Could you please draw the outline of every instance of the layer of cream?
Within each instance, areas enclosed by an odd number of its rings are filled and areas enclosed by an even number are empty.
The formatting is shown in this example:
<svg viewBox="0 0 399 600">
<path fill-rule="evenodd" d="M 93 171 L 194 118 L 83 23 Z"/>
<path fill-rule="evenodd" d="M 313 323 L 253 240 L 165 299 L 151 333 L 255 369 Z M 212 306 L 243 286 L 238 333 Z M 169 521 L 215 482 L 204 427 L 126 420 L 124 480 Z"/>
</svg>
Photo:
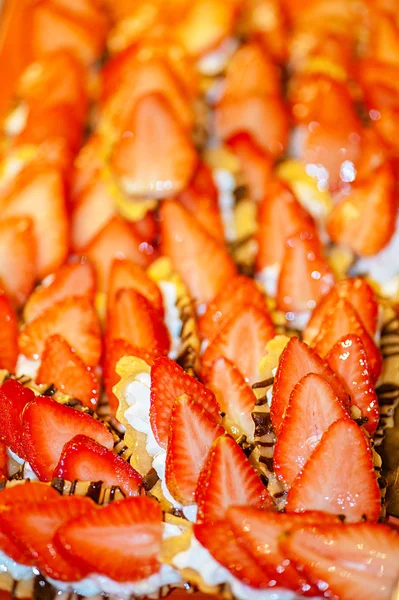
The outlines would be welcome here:
<svg viewBox="0 0 399 600">
<path fill-rule="evenodd" d="M 23 475 L 24 479 L 37 480 L 39 479 L 33 470 L 30 464 L 13 452 L 7 447 L 8 461 L 8 471 L 10 476 L 12 476 L 16 473 L 20 471 L 22 464 L 23 466 Z"/>
<path fill-rule="evenodd" d="M 219 74 L 224 71 L 232 55 L 238 47 L 238 41 L 233 38 L 225 38 L 215 50 L 209 52 L 200 58 L 197 62 L 197 69 L 202 75 L 211 77 Z"/>
<path fill-rule="evenodd" d="M 178 357 L 181 347 L 181 339 L 180 337 L 183 324 L 180 315 L 178 307 L 176 306 L 177 298 L 176 288 L 173 283 L 166 281 L 160 281 L 158 284 L 162 294 L 165 313 L 165 323 L 169 332 L 171 341 L 171 349 L 169 353 L 170 358 L 175 359 Z"/>
<path fill-rule="evenodd" d="M 233 241 L 236 237 L 234 217 L 234 213 L 235 199 L 234 192 L 236 185 L 235 179 L 232 173 L 224 169 L 213 169 L 213 178 L 218 189 L 218 200 L 226 239 L 229 241 Z"/>
</svg>

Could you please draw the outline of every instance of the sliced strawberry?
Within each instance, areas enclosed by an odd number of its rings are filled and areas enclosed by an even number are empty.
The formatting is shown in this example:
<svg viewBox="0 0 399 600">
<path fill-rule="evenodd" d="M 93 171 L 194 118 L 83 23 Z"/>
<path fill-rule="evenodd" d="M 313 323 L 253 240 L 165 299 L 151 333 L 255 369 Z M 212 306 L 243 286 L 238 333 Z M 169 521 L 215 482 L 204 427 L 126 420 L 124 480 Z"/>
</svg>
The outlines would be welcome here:
<svg viewBox="0 0 399 600">
<path fill-rule="evenodd" d="M 231 317 L 232 312 L 243 306 L 250 304 L 263 311 L 268 312 L 265 297 L 252 278 L 242 275 L 233 276 L 221 289 L 208 305 L 204 314 L 199 317 L 198 323 L 201 337 L 210 341 L 221 330 Z"/>
<path fill-rule="evenodd" d="M 102 481 L 108 486 L 118 486 L 127 496 L 135 496 L 139 494 L 142 478 L 140 474 L 132 468 L 128 462 L 112 451 L 101 445 L 94 440 L 84 435 L 78 435 L 67 442 L 63 449 L 60 460 L 53 473 L 53 477 L 65 479 L 69 481 Z"/>
<path fill-rule="evenodd" d="M 197 522 L 210 522 L 225 518 L 226 511 L 231 506 L 253 506 L 270 510 L 274 509 L 274 504 L 269 493 L 261 481 L 258 474 L 253 467 L 238 444 L 230 437 L 225 435 L 216 439 L 212 446 L 199 476 L 195 495 L 198 506 Z"/>
<path fill-rule="evenodd" d="M 192 397 L 195 402 L 213 416 L 216 421 L 220 422 L 219 405 L 215 398 L 214 394 L 195 378 L 186 373 L 179 365 L 169 358 L 163 357 L 156 359 L 151 369 L 151 397 L 150 420 L 152 429 L 156 439 L 161 446 L 166 448 L 170 429 L 170 420 L 173 407 L 176 399 L 183 394 L 187 394 Z"/>
<path fill-rule="evenodd" d="M 382 365 L 382 359 L 380 351 L 364 327 L 362 322 L 357 312 L 349 302 L 343 298 L 340 298 L 326 315 L 319 333 L 313 342 L 314 349 L 320 356 L 325 357 L 335 344 L 344 336 L 350 334 L 357 335 L 361 340 L 364 346 L 366 353 L 371 375 L 375 383 L 381 371 Z"/>
<path fill-rule="evenodd" d="M 49 481 L 60 458 L 64 445 L 77 435 L 82 434 L 92 438 L 109 449 L 113 449 L 113 437 L 109 430 L 100 422 L 96 420 L 88 414 L 60 404 L 48 397 L 38 396 L 26 406 L 23 414 L 22 431 L 22 439 L 28 461 L 40 479 L 44 481 Z"/>
<path fill-rule="evenodd" d="M 100 360 L 101 352 L 101 343 L 100 326 L 94 309 L 87 298 L 73 296 L 56 303 L 29 323 L 22 327 L 18 340 L 20 352 L 29 358 L 41 357 L 45 347 L 46 340 L 50 335 L 60 334 L 70 346 L 75 349 L 80 358 L 89 366 L 96 366 Z"/>
<path fill-rule="evenodd" d="M 1 441 L 0 442 L 0 480 L 7 480 L 9 475 L 9 471 L 8 466 L 9 459 L 7 451 L 7 447 L 5 443 Z M 1 400 L 1 395 L 0 398 Z"/>
<path fill-rule="evenodd" d="M 361 256 L 371 256 L 378 253 L 389 241 L 395 232 L 397 208 L 396 187 L 394 170 L 389 162 L 379 167 L 364 181 L 355 182 L 352 186 L 351 192 L 340 201 L 334 208 L 329 217 L 327 225 L 329 235 L 334 242 L 340 245 L 345 246 Z"/>
<path fill-rule="evenodd" d="M 297 383 L 306 375 L 310 373 L 315 373 L 323 377 L 332 388 L 335 394 L 343 406 L 349 409 L 350 404 L 348 396 L 341 381 L 329 366 L 308 346 L 297 338 L 293 337 L 288 343 L 281 355 L 273 386 L 273 394 L 271 408 L 271 417 L 274 429 L 278 434 L 288 406 L 290 396 Z"/>
<path fill-rule="evenodd" d="M 224 434 L 224 430 L 215 419 L 196 399 L 185 394 L 180 396 L 175 400 L 170 419 L 170 428 L 166 462 L 166 482 L 168 489 L 174 498 L 183 504 L 193 504 L 195 500 L 195 494 L 199 476 L 213 442 L 218 437 Z"/>
<path fill-rule="evenodd" d="M 148 302 L 163 315 L 163 301 L 161 291 L 157 285 L 145 272 L 142 268 L 129 259 L 120 259 L 116 258 L 112 263 L 109 280 L 108 291 L 108 304 L 111 308 L 116 300 L 117 293 L 122 289 L 133 289 L 147 299 Z"/>
<path fill-rule="evenodd" d="M 6 295 L 0 292 L 0 368 L 5 369 L 10 372 L 14 372 L 18 356 L 18 319 Z"/>
<path fill-rule="evenodd" d="M 320 300 L 312 313 L 303 335 L 304 339 L 307 343 L 311 343 L 319 332 L 327 313 L 336 306 L 337 301 L 341 298 L 345 298 L 353 305 L 362 321 L 364 326 L 372 337 L 374 336 L 377 327 L 378 315 L 378 301 L 375 292 L 367 282 L 361 277 L 357 277 L 338 281 L 326 296 Z"/>
<path fill-rule="evenodd" d="M 323 525 L 315 527 L 306 527 L 294 531 L 282 540 L 282 552 L 306 573 L 304 574 L 317 584 L 322 583 L 325 596 L 342 600 L 390 600 L 398 577 L 399 533 L 385 525 L 370 523 L 357 523 L 344 526 L 340 525 Z"/>
<path fill-rule="evenodd" d="M 86 164 L 86 157 L 84 151 L 87 149 L 88 154 L 91 149 L 88 143 L 86 148 L 84 146 L 76 161 L 75 172 L 76 180 L 75 184 L 77 188 L 76 195 L 71 217 L 71 243 L 75 251 L 79 252 L 89 244 L 106 226 L 111 220 L 117 216 L 115 201 L 110 184 L 104 178 L 100 177 L 98 171 L 94 170 L 92 177 L 88 182 L 84 181 L 79 181 L 78 178 L 84 178 L 80 173 L 80 163 L 82 163 L 90 174 L 90 166 Z M 134 253 L 137 253 L 136 246 L 138 246 L 133 244 Z M 118 239 L 116 235 L 114 239 Z M 98 150 L 100 156 L 100 150 Z"/>
<path fill-rule="evenodd" d="M 16 454 L 23 460 L 25 457 L 25 450 L 22 438 L 22 413 L 26 405 L 35 398 L 34 392 L 17 381 L 12 379 L 7 379 L 0 388 L 0 439 Z"/>
<path fill-rule="evenodd" d="M 279 180 L 275 180 L 269 184 L 260 204 L 259 211 L 259 227 L 257 236 L 258 246 L 258 253 L 256 261 L 257 272 L 261 272 L 264 268 L 282 264 L 288 239 L 298 232 L 313 231 L 314 225 L 311 217 L 299 203 L 288 186 Z"/>
<path fill-rule="evenodd" d="M 158 310 L 153 307 L 144 296 L 132 289 L 121 289 L 118 293 L 108 316 L 108 324 L 107 335 L 110 340 L 123 339 L 130 344 L 160 355 L 167 354 L 170 348 L 170 340 L 168 331 Z"/>
<path fill-rule="evenodd" d="M 92 301 L 94 297 L 95 289 L 95 275 L 94 270 L 90 262 L 86 258 L 77 257 L 59 268 L 55 273 L 50 283 L 37 288 L 30 296 L 24 308 L 24 317 L 25 321 L 31 321 L 57 302 L 72 296 L 83 296 Z"/>
<path fill-rule="evenodd" d="M 351 401 L 351 405 L 357 407 L 361 412 L 361 416 L 367 421 L 362 425 L 372 436 L 378 424 L 380 414 L 378 400 L 369 370 L 366 352 L 363 344 L 360 338 L 352 333 L 340 339 L 333 347 L 325 358 L 330 366 L 341 379 L 347 391 Z"/>
<path fill-rule="evenodd" d="M 84 362 L 60 335 L 53 335 L 46 340 L 41 362 L 37 375 L 36 382 L 40 384 L 53 384 L 60 391 L 81 401 L 83 405 L 94 410 L 96 408 L 99 397 L 100 389 L 100 384 L 94 372 L 91 367 L 86 366 Z"/>
<path fill-rule="evenodd" d="M 286 508 L 288 512 L 301 512 L 307 510 L 319 510 L 338 515 L 344 515 L 348 522 L 359 521 L 364 517 L 371 521 L 379 519 L 381 508 L 380 493 L 373 467 L 371 452 L 367 439 L 357 424 L 348 417 L 337 421 L 331 425 L 299 474 L 288 494 Z"/>
<path fill-rule="evenodd" d="M 205 378 L 216 359 L 225 357 L 238 367 L 245 380 L 252 384 L 259 379 L 258 365 L 259 361 L 264 355 L 267 342 L 274 337 L 275 333 L 273 324 L 269 315 L 266 311 L 262 311 L 250 304 L 238 309 L 219 333 L 214 338 L 203 354 L 202 361 L 202 371 Z"/>
<path fill-rule="evenodd" d="M 221 357 L 213 363 L 207 376 L 206 384 L 214 393 L 220 405 L 220 411 L 226 415 L 226 419 L 224 425 L 232 436 L 236 438 L 244 434 L 249 440 L 253 440 L 254 432 L 254 423 L 252 417 L 252 412 L 255 407 L 255 402 L 256 398 L 251 388 L 246 382 L 243 376 L 237 367 L 228 359 Z"/>
<path fill-rule="evenodd" d="M 21 506 L 17 504 L 10 509 L 7 513 L 3 513 L 3 521 L 5 530 L 14 543 L 30 553 L 37 567 L 45 574 L 53 579 L 65 581 L 78 581 L 90 572 L 83 566 L 72 565 L 62 557 L 53 544 L 54 535 L 63 524 L 79 516 L 94 513 L 95 505 L 91 499 L 85 497 L 73 496 L 71 497 L 62 497 L 54 501 L 35 503 L 29 502 L 24 505 L 24 509 L 21 515 Z"/>
<path fill-rule="evenodd" d="M 236 268 L 226 249 L 220 244 L 200 225 L 195 217 L 191 214 L 179 203 L 169 201 L 163 203 L 161 207 L 162 231 L 162 242 L 164 254 L 170 258 L 175 269 L 182 278 L 189 290 L 191 296 L 199 305 L 210 302 L 225 284 L 236 272 Z M 192 269 L 195 263 L 196 268 Z"/>
<path fill-rule="evenodd" d="M 334 276 L 326 260 L 322 255 L 320 242 L 315 232 L 301 232 L 287 240 L 283 261 L 278 281 L 277 292 L 277 305 L 278 309 L 292 313 L 312 310 L 321 297 L 329 292 L 334 283 Z"/>
<path fill-rule="evenodd" d="M 34 286 L 36 275 L 36 241 L 34 233 L 33 222 L 30 218 L 18 217 L 11 217 L 2 220 L 0 224 L 0 277 L 1 285 L 16 308 L 19 308 L 27 299 Z"/>
<path fill-rule="evenodd" d="M 55 538 L 56 546 L 66 559 L 75 564 L 85 566 L 92 572 L 103 574 L 117 582 L 130 582 L 144 579 L 159 571 L 160 564 L 158 559 L 161 551 L 162 529 L 162 516 L 161 505 L 148 497 L 143 496 L 114 502 L 90 514 L 71 521 L 59 529 Z"/>
<path fill-rule="evenodd" d="M 327 430 L 332 423 L 347 416 L 347 412 L 338 399 L 329 383 L 320 375 L 313 373 L 308 373 L 298 382 L 291 393 L 287 410 L 277 438 L 273 456 L 275 471 L 279 478 L 283 480 L 286 485 L 290 487 Z"/>
</svg>

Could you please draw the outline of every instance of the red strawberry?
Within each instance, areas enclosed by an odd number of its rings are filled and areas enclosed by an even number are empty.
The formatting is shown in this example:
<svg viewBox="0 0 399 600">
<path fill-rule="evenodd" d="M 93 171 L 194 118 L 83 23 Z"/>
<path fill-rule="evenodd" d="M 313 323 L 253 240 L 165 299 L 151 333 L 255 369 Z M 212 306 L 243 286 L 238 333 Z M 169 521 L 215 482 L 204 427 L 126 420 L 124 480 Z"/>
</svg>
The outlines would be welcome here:
<svg viewBox="0 0 399 600">
<path fill-rule="evenodd" d="M 21 217 L 3 218 L 0 227 L 0 277 L 1 285 L 9 297 L 15 307 L 18 308 L 26 301 L 34 285 L 36 277 L 36 240 L 34 234 L 33 221 L 29 218 Z"/>
<path fill-rule="evenodd" d="M 344 298 L 350 302 L 357 312 L 370 336 L 374 336 L 377 327 L 378 315 L 378 303 L 375 292 L 367 282 L 360 276 L 355 278 L 347 279 L 337 282 L 327 295 L 320 300 L 315 308 L 305 329 L 303 335 L 305 341 L 310 344 L 319 332 L 326 315 L 336 304 L 340 298 Z"/>
<path fill-rule="evenodd" d="M 273 455 L 275 472 L 284 481 L 286 485 L 290 487 L 324 434 L 332 423 L 347 416 L 347 412 L 336 396 L 333 389 L 322 376 L 310 372 L 298 382 L 291 393 L 286 414 L 279 432 Z"/>
<path fill-rule="evenodd" d="M 34 392 L 17 381 L 12 379 L 7 379 L 0 388 L 0 439 L 16 454 L 23 460 L 25 457 L 25 450 L 22 438 L 22 413 L 26 405 L 35 398 Z"/>
<path fill-rule="evenodd" d="M 398 577 L 399 533 L 385 525 L 370 523 L 357 523 L 349 525 L 323 525 L 315 527 L 305 527 L 294 531 L 282 540 L 282 550 L 286 556 L 302 569 L 309 578 L 324 591 L 324 595 L 332 599 L 349 600 L 390 600 Z"/>
<path fill-rule="evenodd" d="M 351 401 L 351 405 L 357 407 L 361 412 L 361 417 L 368 419 L 363 425 L 366 430 L 372 435 L 377 427 L 380 414 L 378 400 L 369 371 L 367 356 L 362 341 L 357 335 L 350 334 L 345 336 L 335 344 L 326 357 L 326 360 L 330 366 L 341 379 L 347 391 Z"/>
<path fill-rule="evenodd" d="M 214 394 L 195 378 L 186 373 L 179 365 L 169 358 L 163 357 L 156 359 L 151 369 L 151 397 L 150 420 L 151 424 L 156 440 L 162 447 L 166 448 L 170 429 L 170 420 L 173 407 L 176 399 L 183 394 L 188 394 L 199 406 L 207 411 L 216 421 L 220 421 L 219 406 L 215 398 Z"/>
<path fill-rule="evenodd" d="M 198 305 L 210 302 L 236 272 L 236 268 L 226 249 L 213 238 L 198 222 L 196 218 L 177 202 L 167 201 L 162 204 L 161 208 L 162 230 L 162 242 L 164 254 L 170 258 L 175 269 L 182 278 L 189 290 L 190 294 Z"/>
<path fill-rule="evenodd" d="M 6 369 L 7 371 L 14 372 L 18 356 L 18 319 L 6 295 L 0 292 L 0 369 Z"/>
<path fill-rule="evenodd" d="M 258 366 L 259 360 L 264 356 L 267 342 L 272 339 L 275 333 L 273 324 L 269 315 L 266 311 L 262 311 L 252 305 L 246 305 L 238 309 L 232 316 L 223 328 L 214 338 L 203 354 L 202 365 L 203 374 L 206 378 L 215 360 L 221 357 L 225 357 L 238 367 L 247 382 L 252 384 L 259 379 Z"/>
<path fill-rule="evenodd" d="M 77 435 L 82 434 L 92 438 L 109 449 L 113 449 L 113 436 L 103 424 L 84 412 L 60 404 L 48 397 L 38 396 L 26 406 L 23 414 L 22 431 L 22 439 L 28 460 L 33 469 L 41 480 L 46 481 L 51 479 L 54 469 L 60 458 L 64 445 Z"/>
<path fill-rule="evenodd" d="M 208 374 L 206 382 L 208 386 L 214 393 L 219 403 L 221 412 L 227 415 L 225 425 L 234 438 L 243 434 L 250 440 L 253 440 L 254 432 L 254 423 L 252 419 L 252 412 L 255 407 L 255 396 L 252 390 L 245 380 L 238 368 L 228 359 L 221 357 L 214 362 Z"/>
<path fill-rule="evenodd" d="M 154 308 L 144 296 L 132 289 L 121 289 L 118 293 L 108 316 L 108 322 L 107 335 L 110 340 L 123 339 L 130 344 L 144 349 L 152 353 L 160 354 L 167 354 L 170 348 L 170 340 L 168 331 L 158 310 Z"/>
<path fill-rule="evenodd" d="M 89 408 L 95 409 L 99 398 L 100 388 L 100 384 L 91 367 L 87 367 L 81 359 L 76 353 L 60 335 L 52 335 L 46 341 L 41 362 L 36 380 L 38 384 L 52 384 L 63 393 L 76 398 L 81 401 L 83 405 Z"/>
<path fill-rule="evenodd" d="M 328 232 L 332 240 L 337 244 L 348 247 L 361 256 L 371 256 L 378 253 L 388 243 L 395 231 L 397 208 L 396 187 L 396 180 L 393 166 L 388 162 L 379 167 L 365 180 L 353 184 L 350 194 L 346 196 L 336 205 L 331 213 L 327 224 Z"/>
<path fill-rule="evenodd" d="M 98 364 L 101 354 L 101 339 L 99 322 L 94 308 L 86 298 L 73 296 L 65 299 L 53 305 L 29 323 L 22 327 L 18 340 L 20 352 L 29 358 L 41 357 L 44 351 L 46 341 L 49 336 L 57 334 L 61 335 L 87 365 L 94 366 Z"/>
<path fill-rule="evenodd" d="M 138 581 L 158 572 L 160 567 L 159 559 L 162 536 L 162 516 L 161 505 L 148 497 L 142 496 L 122 500 L 103 507 L 93 513 L 73 520 L 59 529 L 55 537 L 55 546 L 71 564 L 82 565 L 92 572 L 102 574 L 118 582 L 126 582 Z"/>
<path fill-rule="evenodd" d="M 321 328 L 313 343 L 315 350 L 320 356 L 325 357 L 335 344 L 344 336 L 350 334 L 357 335 L 361 340 L 364 346 L 366 353 L 371 375 L 374 382 L 377 380 L 382 368 L 382 359 L 380 351 L 364 327 L 362 322 L 357 312 L 349 302 L 343 298 L 340 298 L 335 305 L 326 315 Z"/>
<path fill-rule="evenodd" d="M 185 394 L 178 397 L 175 401 L 170 419 L 170 429 L 166 461 L 166 483 L 170 492 L 175 499 L 184 504 L 192 504 L 195 500 L 195 493 L 199 475 L 206 459 L 211 446 L 215 439 L 223 434 L 224 430 L 215 419 L 199 402 Z"/>
<path fill-rule="evenodd" d="M 195 496 L 198 506 L 197 522 L 210 522 L 225 518 L 225 513 L 230 506 L 254 506 L 270 510 L 274 509 L 274 504 L 267 490 L 261 481 L 258 474 L 253 467 L 238 444 L 230 437 L 225 435 L 216 439 L 212 446 L 200 473 L 197 485 Z"/>
<path fill-rule="evenodd" d="M 142 478 L 140 474 L 132 468 L 128 462 L 112 451 L 84 435 L 78 435 L 65 444 L 60 459 L 52 476 L 70 481 L 102 481 L 108 486 L 118 486 L 125 495 L 134 496 L 139 494 Z"/>
<path fill-rule="evenodd" d="M 122 289 L 132 289 L 141 294 L 163 316 L 163 301 L 161 291 L 155 282 L 147 275 L 143 269 L 132 261 L 127 259 L 120 259 L 116 258 L 112 263 L 109 279 L 108 290 L 108 304 L 111 308 L 116 300 L 117 293 Z"/>
<path fill-rule="evenodd" d="M 250 304 L 267 313 L 266 299 L 260 289 L 253 280 L 244 275 L 237 275 L 229 280 L 221 289 L 208 305 L 204 314 L 200 316 L 198 322 L 201 338 L 211 340 L 221 330 L 231 317 L 233 311 L 237 311 L 241 307 Z"/>
<path fill-rule="evenodd" d="M 92 301 L 94 297 L 95 289 L 95 275 L 94 270 L 90 262 L 84 258 L 78 257 L 58 268 L 50 284 L 36 288 L 29 298 L 24 308 L 24 317 L 25 321 L 31 321 L 42 313 L 54 304 L 71 296 L 83 296 Z"/>
<path fill-rule="evenodd" d="M 381 511 L 380 493 L 373 467 L 370 447 L 364 434 L 356 423 L 348 418 L 337 420 L 331 425 L 312 454 L 294 482 L 287 498 L 286 511 L 291 512 L 301 512 L 307 510 L 319 510 L 330 513 L 344 516 L 348 522 L 359 521 L 365 516 L 369 520 L 378 520 Z"/>
<path fill-rule="evenodd" d="M 321 252 L 320 242 L 315 233 L 301 232 L 288 239 L 286 246 L 282 265 L 278 281 L 277 292 L 277 305 L 278 309 L 292 313 L 313 310 L 320 298 L 330 290 L 334 283 L 334 276 Z"/>
<path fill-rule="evenodd" d="M 44 574 L 53 579 L 65 581 L 78 581 L 88 574 L 88 570 L 83 566 L 72 565 L 63 558 L 54 545 L 53 538 L 58 529 L 65 523 L 81 515 L 89 515 L 95 511 L 95 505 L 91 499 L 85 497 L 74 496 L 70 497 L 62 497 L 54 501 L 37 503 L 29 502 L 25 504 L 22 513 L 20 504 L 14 505 L 7 513 L 3 513 L 2 519 L 6 533 L 18 547 L 29 552 L 34 560 L 36 565 Z"/>
<path fill-rule="evenodd" d="M 293 336 L 290 340 L 281 355 L 273 386 L 273 394 L 271 408 L 271 417 L 274 429 L 278 434 L 288 406 L 290 396 L 297 383 L 306 375 L 310 373 L 315 373 L 323 377 L 332 388 L 339 401 L 344 407 L 349 408 L 349 398 L 341 381 L 329 366 L 308 346 L 297 338 Z"/>
<path fill-rule="evenodd" d="M 7 451 L 7 447 L 5 443 L 1 441 L 0 442 L 0 480 L 7 480 L 9 475 L 8 470 L 8 465 L 9 459 Z"/>
<path fill-rule="evenodd" d="M 98 170 L 94 169 L 92 176 L 88 181 L 81 182 L 83 189 L 80 189 L 79 181 L 74 183 L 78 188 L 73 206 L 71 221 L 71 243 L 75 251 L 80 252 L 89 245 L 90 249 L 90 243 L 117 215 L 115 200 L 112 194 L 109 183 L 99 176 Z M 80 165 L 83 164 L 85 168 L 84 176 L 90 175 L 90 166 L 86 164 L 86 156 L 92 149 L 89 141 L 82 149 L 75 162 L 75 177 L 81 168 Z M 137 244 L 133 244 L 133 254 L 137 253 Z M 129 236 L 127 236 L 128 250 L 130 246 Z M 101 268 L 100 258 L 98 258 L 99 268 Z M 99 158 L 101 155 L 101 148 L 98 151 Z M 125 228 L 120 228 L 122 232 Z"/>
</svg>

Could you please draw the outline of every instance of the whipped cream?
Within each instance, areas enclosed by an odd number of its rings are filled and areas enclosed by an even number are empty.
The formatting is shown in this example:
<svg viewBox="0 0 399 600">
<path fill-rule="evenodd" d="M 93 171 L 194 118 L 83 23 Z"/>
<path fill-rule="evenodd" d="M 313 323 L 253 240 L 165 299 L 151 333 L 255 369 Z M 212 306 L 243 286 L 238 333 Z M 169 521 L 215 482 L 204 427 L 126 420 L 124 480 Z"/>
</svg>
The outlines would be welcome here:
<svg viewBox="0 0 399 600">
<path fill-rule="evenodd" d="M 23 479 L 38 480 L 36 473 L 32 469 L 31 465 L 8 448 L 7 447 L 8 461 L 8 471 L 11 476 L 20 471 L 22 464 L 23 466 Z"/>
<path fill-rule="evenodd" d="M 4 130 L 7 136 L 14 137 L 22 132 L 26 125 L 29 109 L 27 104 L 23 102 L 20 102 L 13 111 L 9 114 L 4 123 Z"/>
<path fill-rule="evenodd" d="M 0 552 L 0 573 L 7 573 L 14 579 L 19 581 L 22 580 L 29 580 L 34 576 L 34 572 L 32 567 L 25 566 L 18 563 L 8 556 L 1 551 Z"/>
<path fill-rule="evenodd" d="M 238 41 L 234 38 L 225 38 L 215 50 L 209 52 L 197 61 L 197 69 L 202 75 L 211 77 L 219 74 L 224 70 L 228 63 L 231 56 L 236 50 L 238 46 Z"/>
<path fill-rule="evenodd" d="M 226 238 L 229 241 L 234 240 L 236 236 L 234 215 L 235 199 L 234 192 L 236 185 L 235 179 L 232 173 L 224 169 L 213 169 L 213 178 L 218 189 L 219 194 L 218 196 L 218 200 Z"/>
<path fill-rule="evenodd" d="M 171 341 L 171 349 L 169 353 L 169 358 L 176 359 L 179 354 L 181 346 L 181 341 L 180 337 L 182 329 L 183 323 L 180 317 L 179 309 L 176 305 L 177 299 L 176 287 L 173 283 L 166 281 L 160 281 L 158 284 L 162 294 L 165 311 L 165 323 L 169 332 Z"/>
<path fill-rule="evenodd" d="M 38 359 L 28 359 L 24 354 L 20 354 L 17 360 L 16 371 L 16 376 L 20 377 L 24 375 L 29 377 L 34 380 L 36 379 L 40 364 L 41 361 Z"/>
<path fill-rule="evenodd" d="M 270 298 L 275 298 L 277 294 L 277 287 L 280 270 L 280 266 L 278 264 L 274 264 L 266 267 L 256 274 L 256 280 L 260 282 L 266 293 Z"/>
</svg>

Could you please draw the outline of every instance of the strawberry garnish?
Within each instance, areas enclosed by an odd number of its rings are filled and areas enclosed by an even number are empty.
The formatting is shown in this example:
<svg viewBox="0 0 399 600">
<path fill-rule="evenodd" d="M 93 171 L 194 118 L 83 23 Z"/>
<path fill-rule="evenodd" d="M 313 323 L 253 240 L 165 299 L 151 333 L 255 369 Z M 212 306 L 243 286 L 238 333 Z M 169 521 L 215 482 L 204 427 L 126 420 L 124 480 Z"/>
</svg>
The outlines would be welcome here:
<svg viewBox="0 0 399 600">
<path fill-rule="evenodd" d="M 117 293 L 122 289 L 133 289 L 147 299 L 149 303 L 163 315 L 163 301 L 161 291 L 154 281 L 148 276 L 142 268 L 131 260 L 117 258 L 112 263 L 109 280 L 108 291 L 108 303 L 111 310 L 116 299 Z"/>
<path fill-rule="evenodd" d="M 124 494 L 131 496 L 138 495 L 142 479 L 141 475 L 131 467 L 129 463 L 112 451 L 85 435 L 78 435 L 65 444 L 60 460 L 53 473 L 53 477 L 65 479 L 69 481 L 103 481 L 107 487 L 118 486 Z"/>
<path fill-rule="evenodd" d="M 326 360 L 330 366 L 341 379 L 347 391 L 351 401 L 351 406 L 357 407 L 361 411 L 361 416 L 365 421 L 362 426 L 372 435 L 378 424 L 380 414 L 378 400 L 370 373 L 365 348 L 360 338 L 352 334 L 345 336 L 335 344 L 326 357 Z"/>
<path fill-rule="evenodd" d="M 9 475 L 9 471 L 8 467 L 9 459 L 7 451 L 7 447 L 5 443 L 1 441 L 0 442 L 0 481 L 2 481 L 7 480 Z"/>
<path fill-rule="evenodd" d="M 35 472 L 41 480 L 46 481 L 51 480 L 53 472 L 60 458 L 64 445 L 77 435 L 82 434 L 92 438 L 109 449 L 113 449 L 113 436 L 103 424 L 87 414 L 67 406 L 62 405 L 48 397 L 38 396 L 26 406 L 23 414 L 22 431 L 22 437 L 27 459 Z"/>
<path fill-rule="evenodd" d="M 162 204 L 161 210 L 162 226 L 162 242 L 164 254 L 170 257 L 174 267 L 181 277 L 188 288 L 191 295 L 198 305 L 210 302 L 236 272 L 235 266 L 225 247 L 217 242 L 198 222 L 194 216 L 190 213 L 179 203 L 169 201 Z"/>
<path fill-rule="evenodd" d="M 261 481 L 258 474 L 252 466 L 242 450 L 232 437 L 225 435 L 216 439 L 210 450 L 199 477 L 195 496 L 198 506 L 197 522 L 208 522 L 223 519 L 227 510 L 231 506 L 254 506 L 271 510 L 275 507 L 267 490 Z"/>
<path fill-rule="evenodd" d="M 55 540 L 56 547 L 72 564 L 85 566 L 89 571 L 105 575 L 118 582 L 135 581 L 146 578 L 159 571 L 160 566 L 159 559 L 162 536 L 162 518 L 161 505 L 148 497 L 144 497 L 130 498 L 110 504 L 90 514 L 70 521 L 58 530 Z"/>
<path fill-rule="evenodd" d="M 360 521 L 364 517 L 372 521 L 379 518 L 381 508 L 380 493 L 373 467 L 371 452 L 368 442 L 364 434 L 357 424 L 348 417 L 337 421 L 331 425 L 310 457 L 294 482 L 292 487 L 288 494 L 286 508 L 288 512 L 301 512 L 307 510 L 318 510 L 338 515 L 343 515 L 348 522 Z"/>
<path fill-rule="evenodd" d="M 214 394 L 195 378 L 186 373 L 179 365 L 169 358 L 163 357 L 156 359 L 151 369 L 151 397 L 150 420 L 151 424 L 156 440 L 162 447 L 166 448 L 170 429 L 170 420 L 173 407 L 176 399 L 183 394 L 188 394 L 199 406 L 207 411 L 215 420 L 220 421 L 219 406 L 215 398 Z"/>
<path fill-rule="evenodd" d="M 37 384 L 53 384 L 60 392 L 78 399 L 85 406 L 89 408 L 95 409 L 99 398 L 100 388 L 99 382 L 92 368 L 87 366 L 77 354 L 60 335 L 52 335 L 46 341 L 41 361 L 36 380 Z"/>
<path fill-rule="evenodd" d="M 107 181 L 99 176 L 99 168 L 94 170 L 90 179 L 90 166 L 86 164 L 86 157 L 85 152 L 89 153 L 92 149 L 89 141 L 83 148 L 75 161 L 76 165 L 75 176 L 81 178 L 88 176 L 88 182 L 76 180 L 76 189 L 71 219 L 71 243 L 74 250 L 80 252 L 96 237 L 117 214 L 115 203 L 115 199 L 112 194 L 112 189 Z M 79 169 L 82 162 L 86 170 L 81 176 Z M 136 255 L 137 252 L 136 247 L 133 243 L 133 250 Z M 98 152 L 100 157 L 101 150 L 99 148 Z M 123 228 L 119 228 L 124 232 L 127 231 Z"/>
<path fill-rule="evenodd" d="M 0 292 L 0 368 L 12 372 L 14 372 L 18 356 L 18 320 L 9 300 L 6 295 Z"/>
<path fill-rule="evenodd" d="M 286 346 L 280 358 L 274 382 L 271 409 L 271 417 L 274 429 L 278 434 L 288 406 L 290 396 L 297 383 L 306 375 L 310 373 L 315 373 L 323 377 L 332 388 L 342 405 L 349 408 L 349 398 L 341 381 L 326 362 L 325 362 L 308 346 L 297 338 L 293 337 Z"/>
<path fill-rule="evenodd" d="M 15 307 L 18 308 L 26 301 L 34 285 L 36 277 L 36 239 L 35 239 L 33 222 L 30 218 L 20 217 L 11 217 L 3 220 L 0 224 L 0 278 L 1 286 L 5 291 Z"/>
<path fill-rule="evenodd" d="M 89 300 L 83 297 L 77 297 L 73 296 L 56 303 L 27 324 L 21 328 L 18 341 L 20 352 L 29 358 L 41 357 L 44 351 L 46 341 L 49 336 L 57 334 L 63 337 L 68 344 L 73 348 L 81 359 L 89 366 L 94 366 L 98 364 L 101 354 L 101 343 L 100 326 L 94 309 Z"/>
<path fill-rule="evenodd" d="M 174 498 L 183 504 L 193 504 L 195 500 L 195 494 L 199 475 L 207 457 L 212 444 L 216 438 L 223 434 L 224 430 L 215 419 L 200 403 L 186 394 L 178 397 L 175 401 L 170 419 L 170 428 L 166 462 L 166 482 L 168 489 Z"/>
<path fill-rule="evenodd" d="M 35 398 L 34 392 L 17 381 L 12 379 L 7 379 L 0 388 L 0 439 L 16 454 L 23 460 L 25 457 L 25 450 L 22 438 L 22 413 L 26 405 Z"/>
<path fill-rule="evenodd" d="M 329 383 L 321 376 L 314 373 L 309 373 L 298 382 L 292 391 L 286 413 L 279 432 L 273 455 L 275 472 L 284 482 L 287 486 L 291 486 L 299 473 L 329 427 L 334 422 L 347 416 L 347 412 L 338 399 Z"/>
</svg>

